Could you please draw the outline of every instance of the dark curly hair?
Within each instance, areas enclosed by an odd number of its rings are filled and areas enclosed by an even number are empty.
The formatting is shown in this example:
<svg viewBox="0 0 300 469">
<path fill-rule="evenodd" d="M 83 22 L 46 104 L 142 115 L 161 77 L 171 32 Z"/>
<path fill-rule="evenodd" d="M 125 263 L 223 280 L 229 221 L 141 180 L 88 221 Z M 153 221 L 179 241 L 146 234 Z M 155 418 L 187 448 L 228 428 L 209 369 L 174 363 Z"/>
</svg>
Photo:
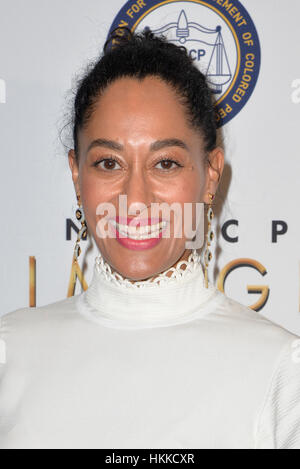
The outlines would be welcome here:
<svg viewBox="0 0 300 469">
<path fill-rule="evenodd" d="M 155 36 L 149 28 L 139 33 L 133 33 L 127 28 L 117 28 L 110 35 L 104 46 L 102 56 L 90 66 L 78 83 L 73 110 L 73 143 L 76 156 L 78 159 L 78 130 L 84 127 L 90 119 L 101 94 L 108 85 L 117 79 L 123 77 L 132 77 L 138 79 L 142 79 L 148 76 L 156 76 L 162 79 L 174 89 L 181 103 L 186 107 L 189 125 L 201 132 L 205 145 L 205 151 L 209 152 L 216 147 L 217 135 L 217 125 L 212 93 L 209 88 L 204 74 L 197 68 L 185 47 L 176 45 L 170 42 L 163 36 Z"/>
</svg>

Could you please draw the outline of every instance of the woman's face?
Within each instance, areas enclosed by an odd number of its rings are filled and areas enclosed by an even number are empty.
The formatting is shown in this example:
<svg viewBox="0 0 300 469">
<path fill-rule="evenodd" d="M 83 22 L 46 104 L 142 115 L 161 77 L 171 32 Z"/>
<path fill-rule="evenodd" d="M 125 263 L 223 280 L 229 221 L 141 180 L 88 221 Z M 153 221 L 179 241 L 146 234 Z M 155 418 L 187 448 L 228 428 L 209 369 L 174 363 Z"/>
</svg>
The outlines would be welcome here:
<svg viewBox="0 0 300 469">
<path fill-rule="evenodd" d="M 186 259 L 191 251 L 185 248 L 186 239 L 183 225 L 181 237 L 175 237 L 175 217 L 171 209 L 169 221 L 170 237 L 157 236 L 150 241 L 129 241 L 115 232 L 113 224 L 106 222 L 103 226 L 109 235 L 99 237 L 97 233 L 97 224 L 111 216 L 106 212 L 97 212 L 98 204 L 109 203 L 115 210 L 116 216 L 120 215 L 119 195 L 127 195 L 128 219 L 116 219 L 124 225 L 137 215 L 142 224 L 151 225 L 156 224 L 156 219 L 151 220 L 151 203 L 166 204 L 170 207 L 177 202 L 183 211 L 185 203 L 205 202 L 209 204 L 208 192 L 215 193 L 223 167 L 224 158 L 221 149 L 214 150 L 210 156 L 211 166 L 205 162 L 203 139 L 199 133 L 188 125 L 185 110 L 172 88 L 157 77 L 147 77 L 141 81 L 133 78 L 124 77 L 110 84 L 102 94 L 86 127 L 80 130 L 78 137 L 79 149 L 79 163 L 77 164 L 73 149 L 69 153 L 69 160 L 76 191 L 80 195 L 89 231 L 93 236 L 102 255 L 112 268 L 124 276 L 133 280 L 142 280 L 156 275 L 172 266 L 180 259 Z M 160 218 L 165 218 L 160 212 Z"/>
</svg>

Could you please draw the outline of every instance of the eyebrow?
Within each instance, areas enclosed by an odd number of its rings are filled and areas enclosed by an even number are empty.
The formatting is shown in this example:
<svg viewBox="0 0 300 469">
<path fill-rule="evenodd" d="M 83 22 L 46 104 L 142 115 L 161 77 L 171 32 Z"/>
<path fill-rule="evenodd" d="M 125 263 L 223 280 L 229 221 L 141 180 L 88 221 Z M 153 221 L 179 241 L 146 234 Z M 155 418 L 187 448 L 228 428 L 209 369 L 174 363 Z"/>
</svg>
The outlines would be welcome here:
<svg viewBox="0 0 300 469">
<path fill-rule="evenodd" d="M 154 142 L 150 145 L 150 151 L 152 152 L 157 151 L 163 148 L 176 146 L 184 149 L 189 150 L 187 144 L 182 140 L 175 138 L 167 138 L 169 139 L 158 140 Z M 92 148 L 100 146 L 108 148 L 112 150 L 120 151 L 124 150 L 124 146 L 117 142 L 112 140 L 100 138 L 92 141 L 89 145 L 87 151 L 88 153 Z"/>
</svg>

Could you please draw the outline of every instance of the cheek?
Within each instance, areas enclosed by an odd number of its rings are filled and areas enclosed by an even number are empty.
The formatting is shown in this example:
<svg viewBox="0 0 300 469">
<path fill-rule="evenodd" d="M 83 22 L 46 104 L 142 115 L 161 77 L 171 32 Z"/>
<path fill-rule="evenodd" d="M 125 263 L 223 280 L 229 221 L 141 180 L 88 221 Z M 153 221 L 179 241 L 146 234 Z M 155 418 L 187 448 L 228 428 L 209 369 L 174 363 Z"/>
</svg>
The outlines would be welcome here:
<svg viewBox="0 0 300 469">
<path fill-rule="evenodd" d="M 182 204 L 185 202 L 200 202 L 203 200 L 203 196 L 205 188 L 205 179 L 204 174 L 200 174 L 199 171 L 193 170 L 185 174 L 183 178 L 178 178 L 176 182 L 170 184 L 166 184 L 165 189 L 165 200 L 170 202 L 178 202 Z"/>
</svg>

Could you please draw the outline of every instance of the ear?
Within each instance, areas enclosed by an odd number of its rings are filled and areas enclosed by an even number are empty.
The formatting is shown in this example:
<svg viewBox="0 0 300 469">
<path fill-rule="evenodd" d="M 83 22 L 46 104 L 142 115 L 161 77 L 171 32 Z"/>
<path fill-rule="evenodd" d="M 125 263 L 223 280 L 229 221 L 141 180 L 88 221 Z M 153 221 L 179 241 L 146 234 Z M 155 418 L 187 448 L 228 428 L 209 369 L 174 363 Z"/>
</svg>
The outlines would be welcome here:
<svg viewBox="0 0 300 469">
<path fill-rule="evenodd" d="M 204 202 L 210 205 L 211 201 L 209 197 L 208 192 L 215 195 L 221 178 L 224 167 L 224 151 L 221 147 L 217 147 L 209 153 L 208 157 L 207 176 L 206 191 L 204 195 Z"/>
<path fill-rule="evenodd" d="M 80 194 L 79 185 L 79 171 L 77 159 L 75 153 L 75 152 L 72 148 L 68 153 L 69 166 L 72 174 L 72 178 L 74 185 L 76 194 Z"/>
</svg>

